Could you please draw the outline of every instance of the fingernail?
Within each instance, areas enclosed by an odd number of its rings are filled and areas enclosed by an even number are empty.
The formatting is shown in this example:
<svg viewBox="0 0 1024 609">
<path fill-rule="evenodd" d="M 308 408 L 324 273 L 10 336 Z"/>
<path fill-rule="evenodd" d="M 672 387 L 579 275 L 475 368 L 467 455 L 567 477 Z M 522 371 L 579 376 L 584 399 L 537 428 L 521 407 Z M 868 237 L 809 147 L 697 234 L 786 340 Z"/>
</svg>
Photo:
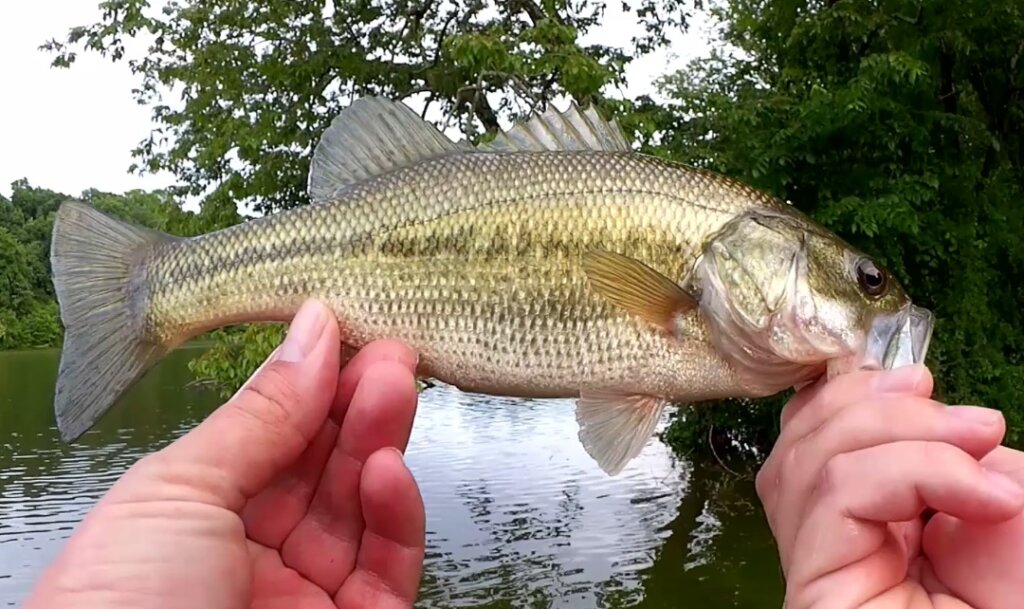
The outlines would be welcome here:
<svg viewBox="0 0 1024 609">
<path fill-rule="evenodd" d="M 991 491 L 1003 499 L 1011 503 L 1024 503 L 1024 489 L 1020 484 L 1000 473 L 988 470 L 985 470 L 985 474 L 988 480 L 988 485 Z"/>
<path fill-rule="evenodd" d="M 989 408 L 970 406 L 949 406 L 946 411 L 953 417 L 977 424 L 987 426 L 995 426 L 1002 422 L 1003 416 L 1001 412 Z"/>
<path fill-rule="evenodd" d="M 277 361 L 296 362 L 304 360 L 312 351 L 319 340 L 327 321 L 322 306 L 314 301 L 307 301 L 300 309 L 292 321 L 285 339 L 276 356 Z"/>
<path fill-rule="evenodd" d="M 922 382 L 926 373 L 926 368 L 920 364 L 900 367 L 885 372 L 878 377 L 878 387 L 880 391 L 885 392 L 899 393 L 904 392 L 912 392 L 918 388 Z"/>
</svg>

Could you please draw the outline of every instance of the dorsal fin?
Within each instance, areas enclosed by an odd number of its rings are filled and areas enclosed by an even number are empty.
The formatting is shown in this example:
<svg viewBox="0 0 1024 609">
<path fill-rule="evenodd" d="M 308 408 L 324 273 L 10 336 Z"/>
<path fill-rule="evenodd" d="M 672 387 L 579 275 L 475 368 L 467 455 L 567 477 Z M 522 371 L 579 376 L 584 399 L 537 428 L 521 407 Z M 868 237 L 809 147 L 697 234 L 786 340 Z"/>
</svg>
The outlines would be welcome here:
<svg viewBox="0 0 1024 609">
<path fill-rule="evenodd" d="M 364 97 L 357 100 L 340 112 L 322 136 L 315 149 L 309 172 L 308 193 L 313 203 L 320 203 L 335 198 L 341 189 L 371 177 L 441 155 L 456 152 L 472 152 L 472 147 L 454 142 L 403 103 L 377 97 Z"/>
<path fill-rule="evenodd" d="M 535 111 L 529 119 L 517 123 L 510 129 L 500 134 L 492 141 L 478 146 L 481 151 L 507 152 L 520 151 L 588 150 L 597 151 L 631 151 L 630 146 L 616 121 L 606 121 L 591 104 L 584 112 L 573 100 L 565 111 L 559 112 L 552 104 L 543 112 Z"/>
<path fill-rule="evenodd" d="M 474 147 L 466 141 L 454 142 L 403 103 L 373 96 L 358 99 L 339 113 L 322 136 L 314 151 L 308 179 L 308 192 L 313 204 L 334 200 L 342 189 L 371 177 L 442 155 L 454 153 L 573 150 L 614 151 L 631 151 L 629 145 L 617 122 L 604 120 L 592 105 L 584 111 L 574 102 L 562 113 L 552 106 L 543 112 L 536 112 L 528 119 L 518 122 L 491 142 Z"/>
</svg>

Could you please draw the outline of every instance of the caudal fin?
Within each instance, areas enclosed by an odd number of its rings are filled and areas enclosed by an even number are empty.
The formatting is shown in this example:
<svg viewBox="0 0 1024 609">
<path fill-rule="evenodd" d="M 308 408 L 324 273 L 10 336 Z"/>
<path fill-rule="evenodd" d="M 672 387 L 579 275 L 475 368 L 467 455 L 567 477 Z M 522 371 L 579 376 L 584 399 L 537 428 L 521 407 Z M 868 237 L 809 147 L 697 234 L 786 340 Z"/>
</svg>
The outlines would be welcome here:
<svg viewBox="0 0 1024 609">
<path fill-rule="evenodd" d="M 56 385 L 54 407 L 59 432 L 64 442 L 72 442 L 87 432 L 136 381 L 166 354 L 167 349 L 145 338 L 145 295 L 139 291 L 144 280 L 140 263 L 154 246 L 177 238 L 156 231 L 127 224 L 79 202 L 66 202 L 59 208 L 54 221 L 50 252 L 53 280 L 65 333 Z"/>
</svg>

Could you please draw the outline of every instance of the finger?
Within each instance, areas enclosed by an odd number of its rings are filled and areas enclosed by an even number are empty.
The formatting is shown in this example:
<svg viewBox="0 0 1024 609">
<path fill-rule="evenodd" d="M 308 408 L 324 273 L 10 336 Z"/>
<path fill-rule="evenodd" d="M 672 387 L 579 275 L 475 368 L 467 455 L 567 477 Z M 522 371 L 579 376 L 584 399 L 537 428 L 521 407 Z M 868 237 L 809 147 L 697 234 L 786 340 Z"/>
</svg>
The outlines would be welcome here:
<svg viewBox="0 0 1024 609">
<path fill-rule="evenodd" d="M 323 426 L 320 433 L 300 459 L 266 489 L 248 502 L 243 513 L 243 520 L 250 538 L 266 546 L 279 549 L 287 537 L 306 514 L 315 491 L 319 484 L 325 463 L 336 445 L 339 428 L 336 422 L 340 423 L 343 417 L 338 417 L 335 422 L 329 421 Z M 348 397 L 344 399 L 346 406 L 359 378 L 373 364 L 383 361 L 397 361 L 415 366 L 415 353 L 401 343 L 394 341 L 378 341 L 369 344 L 359 351 L 345 344 L 341 348 L 341 359 L 344 366 L 339 376 L 339 386 L 347 389 Z M 354 357 L 361 353 L 358 360 L 353 361 Z M 337 395 L 334 403 L 338 404 Z"/>
<path fill-rule="evenodd" d="M 999 446 L 985 456 L 982 460 L 983 465 L 988 469 L 1006 474 L 1007 476 L 1016 481 L 1022 486 L 1024 486 L 1024 452 L 1012 449 L 1005 446 Z"/>
<path fill-rule="evenodd" d="M 1024 515 L 1019 514 L 1007 521 L 995 523 L 965 521 L 945 514 L 937 514 L 929 522 L 924 531 L 923 548 L 937 579 L 957 597 L 974 607 L 997 609 L 1018 608 L 1024 592 Z"/>
<path fill-rule="evenodd" d="M 337 441 L 339 427 L 329 420 L 321 428 L 320 432 L 294 464 L 285 469 L 270 485 L 247 502 L 242 512 L 242 517 L 248 538 L 269 548 L 279 549 L 286 538 L 305 515 L 318 484 L 325 464 Z"/>
<path fill-rule="evenodd" d="M 782 549 L 790 546 L 810 504 L 809 500 L 823 467 L 834 456 L 879 445 L 902 441 L 928 441 L 948 443 L 979 459 L 999 444 L 1005 430 L 1004 419 L 999 411 L 972 407 L 946 407 L 934 401 L 913 397 L 881 397 L 842 410 L 826 423 L 793 445 L 786 458 L 786 467 L 778 473 L 772 488 L 761 491 L 773 504 L 767 516 Z"/>
<path fill-rule="evenodd" d="M 942 595 L 946 597 L 954 598 L 951 592 L 945 584 L 941 582 L 935 574 L 931 564 L 925 556 L 920 555 L 911 562 L 908 571 L 908 577 L 920 583 L 921 587 L 931 596 Z M 943 607 L 936 603 L 936 607 Z"/>
<path fill-rule="evenodd" d="M 1008 521 L 993 524 L 966 521 L 944 514 L 937 514 L 929 520 L 923 534 L 923 549 L 937 578 L 956 595 L 975 606 L 1003 609 L 1016 605 L 1016 600 L 1024 594 L 1024 570 L 1020 567 L 1024 562 L 1024 515 L 1019 514 Z M 1003 474 L 1024 488 L 1024 453 L 1000 445 L 981 460 L 982 465 L 988 470 Z"/>
<path fill-rule="evenodd" d="M 933 389 L 933 377 L 924 365 L 916 364 L 891 370 L 877 371 L 857 371 L 840 375 L 828 381 L 821 381 L 798 392 L 785 406 L 781 414 L 781 426 L 788 435 L 802 437 L 831 417 L 835 412 L 853 403 L 857 403 L 871 396 L 891 394 L 904 394 L 926 397 L 930 396 Z"/>
<path fill-rule="evenodd" d="M 792 447 L 844 409 L 855 404 L 862 404 L 873 396 L 900 395 L 925 397 L 931 394 L 933 384 L 930 372 L 924 366 L 914 365 L 887 371 L 859 371 L 841 375 L 827 382 L 823 379 L 814 385 L 800 391 L 785 405 L 781 414 L 781 433 L 770 454 L 761 467 L 757 480 L 758 493 L 767 510 L 774 510 L 774 490 L 785 468 L 789 469 L 794 460 L 791 455 Z"/>
<path fill-rule="evenodd" d="M 271 479 L 299 457 L 323 425 L 337 383 L 339 350 L 339 331 L 335 317 L 324 305 L 311 301 L 304 304 L 295 317 L 282 345 L 233 397 L 198 426 L 162 452 L 162 458 L 173 459 L 210 472 L 211 497 L 227 502 L 236 510 L 241 508 L 245 499 L 251 497 L 268 484 Z"/>
<path fill-rule="evenodd" d="M 252 600 L 243 606 L 250 609 L 271 609 L 327 607 L 331 606 L 331 599 L 324 591 L 309 585 L 301 576 L 283 564 L 279 552 L 265 547 L 250 540 L 246 543 L 252 572 L 248 577 L 242 577 L 237 573 L 231 573 L 234 577 L 247 583 L 251 581 L 251 589 L 248 594 L 237 595 Z"/>
<path fill-rule="evenodd" d="M 380 340 L 369 343 L 357 352 L 346 365 L 339 375 L 337 388 L 331 410 L 331 417 L 337 424 L 341 425 L 350 403 L 358 385 L 368 369 L 383 361 L 392 361 L 400 363 L 407 368 L 412 374 L 416 374 L 417 356 L 415 351 L 402 342 L 393 340 Z"/>
<path fill-rule="evenodd" d="M 282 545 L 282 553 L 287 564 L 330 593 L 334 593 L 353 570 L 364 525 L 359 492 L 363 465 L 370 455 L 382 448 L 392 447 L 402 452 L 407 445 L 415 413 L 417 396 L 414 377 L 407 366 L 395 361 L 382 361 L 367 370 L 354 392 L 337 444 L 325 467 L 318 487 L 306 514 Z"/>
<path fill-rule="evenodd" d="M 903 580 L 908 557 L 900 538 L 890 534 L 889 523 L 911 521 L 927 508 L 972 521 L 996 522 L 1010 518 L 1024 507 L 1024 491 L 1000 474 L 986 471 L 972 456 L 951 445 L 935 442 L 911 441 L 886 444 L 836 456 L 831 459 L 820 477 L 814 506 L 797 536 L 793 554 L 803 557 L 791 565 L 789 579 L 794 589 L 810 590 L 815 595 L 821 590 L 849 590 L 858 596 L 842 606 L 856 606 Z M 864 582 L 873 582 L 873 589 Z"/>
<path fill-rule="evenodd" d="M 346 608 L 367 607 L 390 609 L 409 608 L 413 606 L 419 587 L 425 550 L 425 517 L 423 501 L 412 474 L 405 466 L 401 454 L 391 448 L 374 453 L 367 461 L 361 477 L 362 505 L 366 520 L 366 526 L 361 541 L 355 570 L 339 590 L 335 598 L 337 606 Z"/>
</svg>

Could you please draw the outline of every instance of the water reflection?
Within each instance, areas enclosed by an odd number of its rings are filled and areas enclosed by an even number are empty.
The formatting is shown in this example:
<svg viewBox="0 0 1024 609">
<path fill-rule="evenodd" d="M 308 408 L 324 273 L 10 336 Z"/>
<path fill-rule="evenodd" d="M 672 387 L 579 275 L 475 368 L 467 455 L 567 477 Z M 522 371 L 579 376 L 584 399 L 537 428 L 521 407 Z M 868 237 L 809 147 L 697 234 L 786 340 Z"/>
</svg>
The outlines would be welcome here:
<svg viewBox="0 0 1024 609">
<path fill-rule="evenodd" d="M 436 414 L 418 419 L 408 458 L 427 498 L 429 540 L 427 569 L 432 578 L 422 598 L 423 607 L 475 606 L 485 602 L 523 605 L 535 600 L 545 606 L 594 606 L 598 601 L 597 584 L 616 578 L 618 589 L 629 591 L 635 601 L 642 597 L 642 570 L 651 567 L 686 490 L 687 470 L 660 442 L 652 442 L 632 465 L 617 478 L 609 478 L 596 466 L 576 439 L 577 428 L 571 402 L 500 400 L 470 396 L 441 387 L 426 392 L 420 413 L 435 408 Z"/>
<path fill-rule="evenodd" d="M 576 439 L 577 428 L 571 402 L 484 398 L 441 386 L 423 394 L 407 458 L 424 495 L 427 511 L 428 547 L 420 607 L 654 607 L 779 607 L 781 587 L 774 550 L 749 480 L 740 480 L 707 465 L 692 466 L 655 440 L 619 477 L 608 478 L 593 462 Z M 169 357 L 92 431 L 72 447 L 58 442 L 50 408 L 57 352 L 0 353 L 0 606 L 15 606 L 87 511 L 117 477 L 139 457 L 161 447 L 196 424 L 220 402 L 215 394 L 188 385 L 188 349 Z"/>
<path fill-rule="evenodd" d="M 171 441 L 216 405 L 217 399 L 207 392 L 185 389 L 181 380 L 187 377 L 187 351 L 156 368 L 151 376 L 129 393 L 126 403 L 111 412 L 111 416 L 72 447 L 58 442 L 51 406 L 58 354 L 54 351 L 0 353 L 0 545 L 0 606 L 17 606 L 43 566 L 49 562 L 94 503 L 125 470 L 141 456 Z"/>
</svg>

